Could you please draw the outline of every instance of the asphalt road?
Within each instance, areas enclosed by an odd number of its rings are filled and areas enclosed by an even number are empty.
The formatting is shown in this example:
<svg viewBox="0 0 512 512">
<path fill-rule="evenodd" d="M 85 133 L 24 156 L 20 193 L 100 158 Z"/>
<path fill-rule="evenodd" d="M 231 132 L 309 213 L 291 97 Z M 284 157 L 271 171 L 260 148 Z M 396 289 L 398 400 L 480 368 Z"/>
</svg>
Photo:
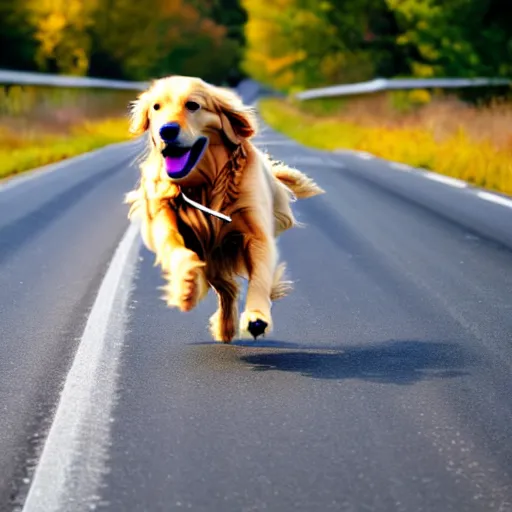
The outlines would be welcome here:
<svg viewBox="0 0 512 512">
<path fill-rule="evenodd" d="M 74 356 L 90 309 L 113 252 L 126 228 L 126 209 L 119 198 L 137 179 L 136 169 L 128 165 L 135 159 L 136 148 L 122 145 L 101 150 L 92 157 L 74 159 L 70 164 L 54 166 L 37 177 L 0 185 L 0 510 L 11 510 L 13 504 L 19 504 L 32 466 L 51 419 L 65 375 Z"/>
<path fill-rule="evenodd" d="M 512 504 L 512 207 L 480 198 L 475 191 L 359 155 L 313 152 L 266 128 L 256 141 L 274 155 L 305 170 L 328 191 L 324 196 L 294 203 L 296 213 L 306 227 L 283 235 L 279 248 L 296 283 L 294 294 L 273 306 L 275 332 L 264 339 L 225 346 L 211 342 L 205 326 L 215 307 L 213 296 L 189 315 L 166 309 L 159 297 L 160 273 L 132 229 L 124 236 L 128 225 L 122 195 L 134 185 L 137 175 L 132 163 L 137 148 L 127 145 L 109 148 L 48 173 L 0 188 L 0 510 L 51 511 L 100 510 L 130 512 L 187 510 L 217 512 L 273 511 L 509 512 Z"/>
</svg>

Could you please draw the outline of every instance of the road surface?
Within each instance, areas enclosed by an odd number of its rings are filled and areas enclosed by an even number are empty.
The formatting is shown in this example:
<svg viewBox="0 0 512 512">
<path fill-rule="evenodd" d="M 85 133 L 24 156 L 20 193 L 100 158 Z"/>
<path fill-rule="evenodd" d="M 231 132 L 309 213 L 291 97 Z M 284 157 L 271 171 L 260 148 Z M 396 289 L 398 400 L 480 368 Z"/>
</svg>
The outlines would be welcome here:
<svg viewBox="0 0 512 512">
<path fill-rule="evenodd" d="M 274 305 L 275 333 L 262 340 L 225 346 L 211 342 L 205 326 L 215 306 L 213 296 L 189 315 L 167 309 L 159 297 L 162 278 L 133 228 L 128 228 L 122 197 L 138 179 L 133 161 L 140 147 L 131 143 L 111 147 L 0 188 L 0 511 L 170 511 L 247 512 L 251 511 L 512 512 L 512 207 L 498 195 L 488 197 L 449 180 L 440 180 L 363 154 L 314 152 L 265 127 L 256 142 L 279 158 L 306 171 L 327 190 L 327 195 L 294 203 L 298 218 L 307 226 L 282 235 L 280 250 L 296 283 L 293 295 Z"/>
</svg>

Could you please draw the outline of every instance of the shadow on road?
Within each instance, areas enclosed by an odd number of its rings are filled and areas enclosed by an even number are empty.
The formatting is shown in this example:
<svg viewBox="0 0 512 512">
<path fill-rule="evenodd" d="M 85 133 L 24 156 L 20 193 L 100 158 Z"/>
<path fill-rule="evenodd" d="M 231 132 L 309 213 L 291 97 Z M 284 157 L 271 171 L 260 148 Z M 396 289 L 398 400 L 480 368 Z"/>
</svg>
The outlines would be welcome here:
<svg viewBox="0 0 512 512">
<path fill-rule="evenodd" d="M 241 355 L 240 360 L 252 366 L 252 371 L 263 372 L 268 371 L 291 372 L 315 379 L 359 379 L 381 383 L 404 385 L 409 385 L 424 380 L 460 377 L 468 374 L 462 369 L 468 365 L 468 356 L 458 344 L 443 342 L 409 341 L 388 341 L 364 346 L 343 348 L 334 346 L 326 347 L 300 347 L 296 345 L 297 350 L 290 350 L 290 343 L 277 342 L 263 344 L 262 349 L 272 347 L 279 350 L 274 352 L 254 353 L 247 355 Z M 250 347 L 245 342 L 242 347 Z M 253 345 L 254 349 L 260 347 Z"/>
</svg>

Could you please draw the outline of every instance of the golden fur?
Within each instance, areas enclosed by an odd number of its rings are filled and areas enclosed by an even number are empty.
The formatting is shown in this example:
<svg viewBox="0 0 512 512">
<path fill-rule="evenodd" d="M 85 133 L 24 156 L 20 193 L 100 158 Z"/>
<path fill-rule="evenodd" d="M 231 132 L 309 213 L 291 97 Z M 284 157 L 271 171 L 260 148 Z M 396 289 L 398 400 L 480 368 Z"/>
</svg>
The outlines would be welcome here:
<svg viewBox="0 0 512 512">
<path fill-rule="evenodd" d="M 205 297 L 211 286 L 218 296 L 218 311 L 210 318 L 210 330 L 215 340 L 230 342 L 237 334 L 239 324 L 241 335 L 247 334 L 250 324 L 261 320 L 269 333 L 272 329 L 271 302 L 288 295 L 292 284 L 284 279 L 285 263 L 279 263 L 276 237 L 297 224 L 289 204 L 296 199 L 311 197 L 325 192 L 302 173 L 270 158 L 255 147 L 250 140 L 258 131 L 254 111 L 244 104 L 236 94 L 226 89 L 210 85 L 197 78 L 173 76 L 155 81 L 133 104 L 131 114 L 131 133 L 141 135 L 148 130 L 149 147 L 141 166 L 141 177 L 138 187 L 127 195 L 126 200 L 131 205 L 129 216 L 141 218 L 141 232 L 144 243 L 156 256 L 156 264 L 160 265 L 165 278 L 164 297 L 168 305 L 189 312 Z M 159 127 L 168 122 L 179 122 L 182 141 L 192 144 L 201 135 L 208 137 L 209 143 L 207 149 L 194 169 L 186 177 L 175 180 L 168 177 L 162 152 L 164 145 L 159 136 Z M 184 202 L 180 194 L 181 190 L 190 198 L 210 208 L 231 216 L 231 224 L 204 213 Z M 239 290 L 237 280 L 239 276 L 249 280 L 245 309 L 238 323 L 237 301 Z M 184 107 L 188 100 L 201 105 L 199 110 L 191 112 Z"/>
</svg>

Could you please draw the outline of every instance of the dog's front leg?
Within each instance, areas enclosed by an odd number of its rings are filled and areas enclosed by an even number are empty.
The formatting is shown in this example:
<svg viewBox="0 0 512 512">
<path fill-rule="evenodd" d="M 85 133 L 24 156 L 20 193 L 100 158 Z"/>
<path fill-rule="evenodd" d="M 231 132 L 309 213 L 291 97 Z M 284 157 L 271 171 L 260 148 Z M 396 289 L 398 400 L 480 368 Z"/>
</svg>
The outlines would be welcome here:
<svg viewBox="0 0 512 512">
<path fill-rule="evenodd" d="M 245 309 L 240 320 L 240 333 L 248 333 L 255 338 L 272 330 L 271 305 L 271 295 L 275 271 L 278 257 L 277 250 L 273 237 L 262 229 L 253 229 L 245 246 L 245 256 L 249 279 Z"/>
<path fill-rule="evenodd" d="M 176 215 L 167 205 L 160 203 L 157 207 L 152 204 L 153 214 L 150 221 L 143 227 L 146 231 L 147 246 L 156 253 L 156 261 L 161 267 L 168 283 L 163 287 L 164 293 L 164 298 L 168 306 L 176 307 L 183 311 L 190 311 L 207 295 L 208 287 L 204 270 L 205 263 L 201 261 L 195 252 L 185 247 L 184 241 L 178 230 L 177 225 Z"/>
</svg>

